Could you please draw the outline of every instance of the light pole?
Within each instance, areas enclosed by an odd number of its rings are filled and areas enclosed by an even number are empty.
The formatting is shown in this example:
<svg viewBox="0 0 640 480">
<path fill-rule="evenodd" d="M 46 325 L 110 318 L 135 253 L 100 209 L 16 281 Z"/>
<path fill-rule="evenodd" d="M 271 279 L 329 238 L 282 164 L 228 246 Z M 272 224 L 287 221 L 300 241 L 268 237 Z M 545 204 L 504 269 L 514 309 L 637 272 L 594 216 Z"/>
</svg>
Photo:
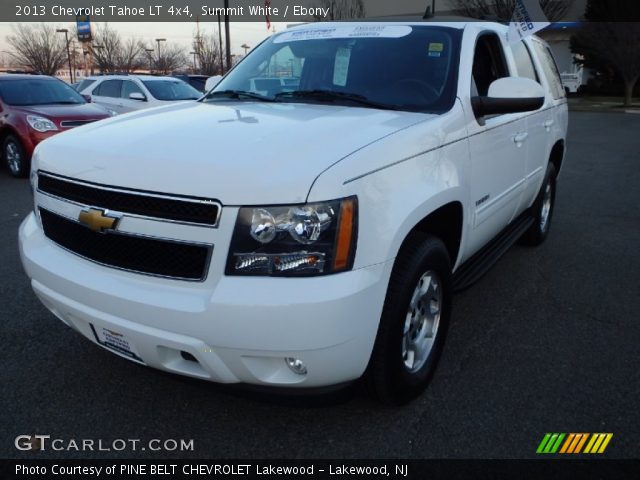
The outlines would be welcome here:
<svg viewBox="0 0 640 480">
<path fill-rule="evenodd" d="M 245 49 L 244 50 L 244 55 L 246 56 L 248 49 L 252 48 L 251 47 L 245 43 L 246 44 L 241 45 L 241 48 Z"/>
<path fill-rule="evenodd" d="M 149 73 L 151 74 L 153 69 L 152 66 L 152 60 L 153 62 L 152 54 L 156 51 L 153 49 L 146 48 L 144 49 L 147 53 L 149 58 Z"/>
<path fill-rule="evenodd" d="M 69 48 L 68 29 L 57 29 L 56 32 L 59 33 L 63 33 L 65 34 L 66 46 L 67 53 L 70 78 L 70 83 L 74 83 L 73 71 L 72 68 L 71 61 L 71 57 Z"/>
<path fill-rule="evenodd" d="M 219 41 L 220 59 L 220 75 L 224 75 L 224 71 L 223 52 L 222 36 L 221 25 L 221 18 L 220 13 L 217 14 L 218 24 Z"/>
<path fill-rule="evenodd" d="M 195 51 L 193 51 L 189 53 L 192 55 L 193 55 L 193 72 L 195 75 L 197 66 L 196 62 L 196 58 L 197 52 Z"/>
<path fill-rule="evenodd" d="M 230 33 L 229 14 L 228 16 L 229 8 L 229 0 L 224 0 L 224 8 L 225 32 L 226 52 L 226 56 L 227 70 L 231 69 L 231 52 Z"/>
<path fill-rule="evenodd" d="M 160 70 L 160 65 L 161 55 L 160 46 L 161 42 L 165 42 L 167 40 L 164 38 L 156 38 L 155 41 L 157 42 L 158 58 L 157 70 Z"/>
</svg>

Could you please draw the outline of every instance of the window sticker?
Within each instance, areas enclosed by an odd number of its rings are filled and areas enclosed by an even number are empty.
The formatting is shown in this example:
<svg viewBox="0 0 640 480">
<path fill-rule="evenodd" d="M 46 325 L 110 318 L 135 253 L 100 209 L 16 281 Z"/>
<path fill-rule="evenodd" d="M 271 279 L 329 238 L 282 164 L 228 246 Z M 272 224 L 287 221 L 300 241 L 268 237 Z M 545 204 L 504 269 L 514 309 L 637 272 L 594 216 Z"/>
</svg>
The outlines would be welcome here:
<svg viewBox="0 0 640 480">
<path fill-rule="evenodd" d="M 351 48 L 347 47 L 341 47 L 337 49 L 334 66 L 333 84 L 344 87 L 346 86 L 351 53 Z"/>
<path fill-rule="evenodd" d="M 429 45 L 428 52 L 428 56 L 431 57 L 441 57 L 442 53 L 444 50 L 444 44 L 442 43 L 430 43 Z"/>
<path fill-rule="evenodd" d="M 293 41 L 298 41 L 324 39 L 349 38 L 400 38 L 409 35 L 412 31 L 411 26 L 389 25 L 361 25 L 359 26 L 321 27 L 311 27 L 307 29 L 284 32 L 275 38 L 273 43 L 281 43 Z"/>
</svg>

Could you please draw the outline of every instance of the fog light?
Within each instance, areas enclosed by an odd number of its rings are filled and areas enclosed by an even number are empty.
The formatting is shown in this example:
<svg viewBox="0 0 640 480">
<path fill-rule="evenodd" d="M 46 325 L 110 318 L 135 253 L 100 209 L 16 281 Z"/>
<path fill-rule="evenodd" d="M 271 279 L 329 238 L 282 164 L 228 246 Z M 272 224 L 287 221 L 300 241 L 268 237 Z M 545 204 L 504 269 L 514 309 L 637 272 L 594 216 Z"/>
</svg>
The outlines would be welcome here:
<svg viewBox="0 0 640 480">
<path fill-rule="evenodd" d="M 305 364 L 299 359 L 288 357 L 284 359 L 291 371 L 298 375 L 307 375 L 307 368 Z"/>
</svg>

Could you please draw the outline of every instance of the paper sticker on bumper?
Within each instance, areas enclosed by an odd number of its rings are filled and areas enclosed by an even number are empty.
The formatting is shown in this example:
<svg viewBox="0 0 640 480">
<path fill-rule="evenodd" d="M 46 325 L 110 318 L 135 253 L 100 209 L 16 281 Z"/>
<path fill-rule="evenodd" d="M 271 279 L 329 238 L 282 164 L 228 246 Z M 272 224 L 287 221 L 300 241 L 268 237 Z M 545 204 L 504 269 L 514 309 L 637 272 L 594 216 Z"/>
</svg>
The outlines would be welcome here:
<svg viewBox="0 0 640 480">
<path fill-rule="evenodd" d="M 102 327 L 97 327 L 91 324 L 91 327 L 98 343 L 116 352 L 131 358 L 137 361 L 144 363 L 140 357 L 134 345 L 122 334 L 113 330 Z"/>
</svg>

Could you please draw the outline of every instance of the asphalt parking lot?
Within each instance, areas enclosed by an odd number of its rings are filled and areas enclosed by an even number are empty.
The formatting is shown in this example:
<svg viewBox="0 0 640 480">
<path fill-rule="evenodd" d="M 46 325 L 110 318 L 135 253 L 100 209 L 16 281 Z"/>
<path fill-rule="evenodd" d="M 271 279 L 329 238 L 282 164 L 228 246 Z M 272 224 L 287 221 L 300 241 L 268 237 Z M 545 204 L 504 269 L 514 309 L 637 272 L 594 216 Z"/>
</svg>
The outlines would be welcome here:
<svg viewBox="0 0 640 480">
<path fill-rule="evenodd" d="M 4 169 L 0 173 L 0 324 L 2 380 L 0 403 L 1 458 L 121 457 L 268 458 L 535 458 L 535 450 L 545 432 L 613 432 L 606 458 L 636 458 L 640 457 L 640 180 L 640 116 L 627 114 L 572 113 L 568 155 L 559 185 L 556 212 L 549 240 L 537 249 L 515 246 L 486 276 L 470 289 L 455 297 L 453 320 L 443 357 L 429 389 L 414 403 L 394 410 L 371 402 L 358 385 L 338 394 L 320 397 L 296 398 L 242 391 L 162 373 L 130 363 L 101 349 L 64 326 L 38 303 L 20 266 L 17 244 L 17 228 L 32 206 L 27 180 L 13 180 Z M 20 434 L 45 434 L 64 439 L 194 439 L 194 452 L 18 452 L 13 439 Z"/>
</svg>

